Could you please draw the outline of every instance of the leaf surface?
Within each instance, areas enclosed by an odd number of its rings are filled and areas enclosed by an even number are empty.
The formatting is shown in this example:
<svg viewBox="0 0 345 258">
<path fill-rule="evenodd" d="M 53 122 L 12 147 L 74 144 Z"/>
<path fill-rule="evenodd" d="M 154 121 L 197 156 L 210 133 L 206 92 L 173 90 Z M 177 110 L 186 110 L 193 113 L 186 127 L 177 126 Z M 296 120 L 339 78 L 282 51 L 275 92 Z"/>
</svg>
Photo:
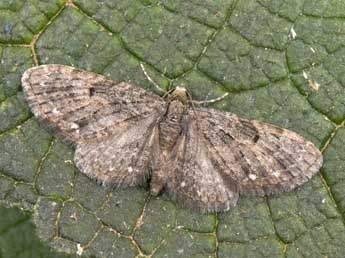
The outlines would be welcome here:
<svg viewBox="0 0 345 258">
<path fill-rule="evenodd" d="M 342 0 L 299 1 L 295 0 L 220 0 L 214 1 L 100 0 L 6 1 L 0 3 L 0 198 L 2 205 L 24 209 L 25 215 L 16 209 L 0 207 L 0 257 L 69 257 L 56 251 L 87 257 L 182 257 L 197 257 L 322 258 L 326 257 L 341 258 L 345 252 L 345 169 L 345 75 L 345 6 Z M 62 63 L 103 74 L 117 80 L 131 81 L 149 90 L 155 90 L 142 73 L 140 63 L 144 64 L 148 72 L 163 88 L 181 84 L 188 88 L 195 100 L 211 99 L 227 92 L 230 96 L 213 107 L 254 119 L 262 120 L 297 132 L 313 142 L 324 152 L 324 165 L 320 173 L 298 190 L 270 198 L 241 198 L 237 207 L 226 213 L 202 215 L 178 207 L 165 196 L 150 197 L 145 189 L 111 190 L 98 185 L 75 169 L 73 162 L 73 150 L 42 129 L 32 115 L 23 98 L 20 83 L 21 73 L 34 64 Z M 36 236 L 33 241 L 34 226 Z"/>
</svg>

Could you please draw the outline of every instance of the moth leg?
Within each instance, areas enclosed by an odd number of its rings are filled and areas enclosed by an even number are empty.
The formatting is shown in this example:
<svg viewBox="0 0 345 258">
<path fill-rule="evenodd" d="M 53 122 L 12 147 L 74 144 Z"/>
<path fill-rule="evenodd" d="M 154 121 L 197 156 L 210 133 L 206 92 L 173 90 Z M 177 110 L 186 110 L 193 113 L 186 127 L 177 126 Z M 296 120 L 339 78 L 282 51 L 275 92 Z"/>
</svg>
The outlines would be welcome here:
<svg viewBox="0 0 345 258">
<path fill-rule="evenodd" d="M 158 85 L 159 84 L 155 82 L 148 74 L 145 69 L 143 64 L 141 62 L 140 64 L 141 68 L 144 74 L 148 80 L 149 81 L 157 88 L 157 90 L 161 92 L 162 93 L 166 94 L 167 92 Z"/>
<path fill-rule="evenodd" d="M 222 100 L 229 95 L 227 94 L 229 93 L 226 93 L 221 96 L 217 98 L 209 100 L 200 101 L 192 100 L 192 103 L 195 104 L 199 105 L 203 104 L 214 103 Z"/>
</svg>

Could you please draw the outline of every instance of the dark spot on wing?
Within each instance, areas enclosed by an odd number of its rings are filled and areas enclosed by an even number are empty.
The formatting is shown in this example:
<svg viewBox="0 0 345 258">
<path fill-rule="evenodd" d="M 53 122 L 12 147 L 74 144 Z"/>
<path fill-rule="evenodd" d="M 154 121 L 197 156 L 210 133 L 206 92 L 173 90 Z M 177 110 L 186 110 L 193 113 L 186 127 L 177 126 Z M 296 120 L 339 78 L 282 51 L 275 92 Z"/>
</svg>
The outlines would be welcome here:
<svg viewBox="0 0 345 258">
<path fill-rule="evenodd" d="M 89 95 L 90 97 L 94 96 L 96 92 L 95 88 L 90 88 L 89 91 Z"/>
<path fill-rule="evenodd" d="M 227 133 L 223 130 L 219 130 L 218 134 L 220 138 L 225 144 L 230 144 L 233 140 L 234 142 L 234 138 L 228 133 Z"/>
<path fill-rule="evenodd" d="M 244 138 L 255 139 L 256 135 L 257 137 L 259 133 L 257 129 L 253 124 L 251 121 L 246 121 L 248 120 L 241 119 L 238 124 L 235 124 L 235 126 L 242 136 L 246 137 Z"/>
<path fill-rule="evenodd" d="M 256 134 L 253 139 L 253 142 L 256 143 L 259 139 L 260 138 L 258 134 Z"/>
<path fill-rule="evenodd" d="M 88 125 L 89 123 L 89 119 L 87 117 L 83 117 L 83 118 L 77 121 L 78 126 L 81 128 L 82 128 Z"/>
</svg>

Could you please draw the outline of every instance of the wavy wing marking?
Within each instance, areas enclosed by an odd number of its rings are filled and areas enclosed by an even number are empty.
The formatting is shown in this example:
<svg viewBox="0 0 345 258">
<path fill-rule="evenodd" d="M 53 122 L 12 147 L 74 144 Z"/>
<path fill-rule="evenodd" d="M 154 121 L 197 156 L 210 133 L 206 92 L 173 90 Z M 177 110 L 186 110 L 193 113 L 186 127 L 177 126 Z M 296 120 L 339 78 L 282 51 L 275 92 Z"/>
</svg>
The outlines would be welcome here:
<svg viewBox="0 0 345 258">
<path fill-rule="evenodd" d="M 158 96 L 126 82 L 118 82 L 108 79 L 104 76 L 67 66 L 53 64 L 34 67 L 26 71 L 22 77 L 22 83 L 28 104 L 35 116 L 46 124 L 65 139 L 75 144 L 87 140 L 92 140 L 111 135 L 118 125 L 125 121 L 139 119 L 154 113 L 159 113 L 165 105 L 165 102 Z"/>
<path fill-rule="evenodd" d="M 219 170 L 224 174 L 236 180 L 239 184 L 240 194 L 245 195 L 254 195 L 258 196 L 269 195 L 289 191 L 306 182 L 319 170 L 322 165 L 322 155 L 318 149 L 310 142 L 306 140 L 301 136 L 289 130 L 255 120 L 251 121 L 237 116 L 237 115 L 212 109 L 197 109 L 197 115 L 199 118 L 199 129 L 200 137 L 206 140 L 206 144 L 210 152 L 210 157 L 218 162 L 220 166 Z"/>
<path fill-rule="evenodd" d="M 166 103 L 158 96 L 126 82 L 118 82 L 108 79 L 104 76 L 62 65 L 42 65 L 28 70 L 23 74 L 22 83 L 28 104 L 35 116 L 46 124 L 66 140 L 76 146 L 75 160 L 76 164 L 81 171 L 103 183 L 121 186 L 128 186 L 141 183 L 147 177 L 147 168 L 151 153 L 157 118 L 165 111 Z"/>
</svg>

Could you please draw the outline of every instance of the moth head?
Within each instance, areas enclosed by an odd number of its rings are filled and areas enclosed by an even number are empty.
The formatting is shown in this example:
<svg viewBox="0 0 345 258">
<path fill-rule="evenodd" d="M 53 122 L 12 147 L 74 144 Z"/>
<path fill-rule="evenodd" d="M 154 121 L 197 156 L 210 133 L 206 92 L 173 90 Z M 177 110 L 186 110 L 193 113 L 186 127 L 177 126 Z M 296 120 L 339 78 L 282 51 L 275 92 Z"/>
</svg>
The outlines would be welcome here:
<svg viewBox="0 0 345 258">
<path fill-rule="evenodd" d="M 189 94 L 186 88 L 185 87 L 177 86 L 171 93 L 171 98 L 173 99 L 177 99 L 183 103 L 187 103 L 189 99 Z"/>
</svg>

